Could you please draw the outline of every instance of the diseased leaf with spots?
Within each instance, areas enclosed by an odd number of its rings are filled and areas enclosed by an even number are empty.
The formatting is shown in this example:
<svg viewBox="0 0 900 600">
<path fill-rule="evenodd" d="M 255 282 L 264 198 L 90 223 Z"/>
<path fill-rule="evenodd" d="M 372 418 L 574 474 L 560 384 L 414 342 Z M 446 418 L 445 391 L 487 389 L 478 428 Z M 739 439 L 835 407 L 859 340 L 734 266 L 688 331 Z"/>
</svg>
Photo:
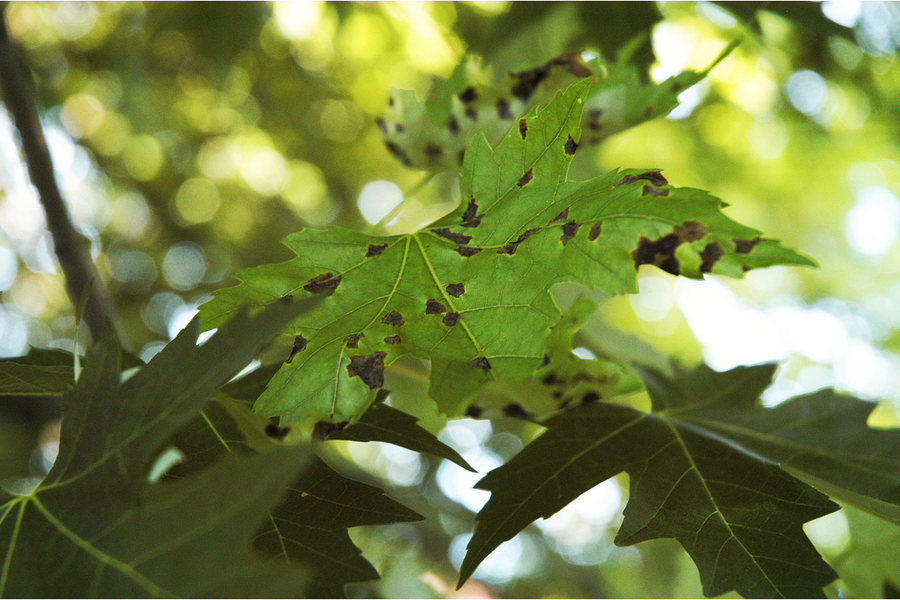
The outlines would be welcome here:
<svg viewBox="0 0 900 600">
<path fill-rule="evenodd" d="M 737 240 L 758 240 L 760 233 L 726 218 L 721 201 L 699 190 L 671 187 L 657 170 L 616 171 L 584 182 L 565 181 L 571 157 L 565 148 L 580 137 L 579 121 L 590 83 L 585 80 L 560 93 L 544 110 L 527 114 L 528 130 L 524 140 L 516 126 L 494 150 L 481 134 L 468 147 L 462 178 L 463 201 L 457 209 L 424 230 L 408 235 L 377 237 L 337 228 L 301 230 L 284 241 L 298 256 L 287 262 L 240 271 L 241 285 L 219 291 L 200 309 L 206 328 L 218 325 L 242 304 L 264 304 L 287 295 L 323 296 L 321 304 L 293 326 L 289 334 L 309 341 L 280 369 L 254 407 L 265 415 L 296 421 L 312 418 L 337 422 L 351 420 L 363 412 L 384 380 L 384 367 L 401 355 L 410 354 L 432 361 L 431 394 L 445 413 L 461 414 L 464 399 L 489 380 L 522 378 L 543 361 L 543 342 L 560 314 L 548 291 L 556 282 L 573 281 L 612 294 L 636 292 L 636 270 L 643 264 L 655 264 L 670 272 L 698 277 L 707 272 L 738 277 L 748 269 L 776 264 L 812 265 L 810 260 L 769 240 L 758 241 L 748 253 L 737 247 Z M 709 248 L 718 249 L 713 260 Z"/>
<path fill-rule="evenodd" d="M 270 338 L 315 301 L 279 302 L 251 318 L 241 313 L 198 348 L 198 323 L 196 319 L 134 376 L 122 383 L 120 350 L 110 329 L 86 356 L 78 384 L 64 394 L 59 456 L 43 482 L 30 495 L 7 496 L 0 512 L 0 548 L 4 549 L 0 593 L 13 597 L 161 597 L 288 596 L 306 588 L 306 573 L 296 566 L 273 564 L 251 550 L 250 541 L 271 508 L 278 503 L 288 483 L 311 459 L 305 449 L 283 450 L 244 459 L 226 456 L 184 480 L 150 485 L 147 481 L 149 467 L 166 440 L 180 427 L 196 415 L 211 394 L 245 365 Z"/>
<path fill-rule="evenodd" d="M 728 373 L 718 373 L 704 366 L 691 373 L 668 377 L 652 370 L 645 370 L 642 374 L 656 406 L 674 417 L 726 438 L 760 457 L 778 464 L 789 473 L 838 499 L 900 524 L 900 429 L 873 429 L 867 425 L 868 417 L 877 405 L 826 389 L 791 399 L 772 408 L 763 408 L 757 398 L 775 370 L 775 364 L 736 369 Z"/>
<path fill-rule="evenodd" d="M 698 566 L 705 595 L 712 597 L 734 590 L 746 597 L 824 597 L 822 587 L 837 577 L 803 533 L 802 524 L 837 510 L 838 506 L 816 490 L 723 437 L 667 411 L 666 407 L 654 406 L 658 413 L 645 413 L 626 406 L 599 403 L 573 408 L 543 423 L 549 429 L 506 464 L 490 473 L 475 486 L 493 494 L 477 517 L 478 524 L 461 568 L 460 583 L 464 582 L 487 555 L 536 519 L 551 516 L 588 489 L 625 470 L 630 476 L 629 499 L 615 543 L 629 545 L 655 538 L 676 538 Z M 726 380 L 746 386 L 706 390 L 716 398 L 725 393 L 758 395 L 759 391 L 741 372 L 726 375 Z"/>
</svg>

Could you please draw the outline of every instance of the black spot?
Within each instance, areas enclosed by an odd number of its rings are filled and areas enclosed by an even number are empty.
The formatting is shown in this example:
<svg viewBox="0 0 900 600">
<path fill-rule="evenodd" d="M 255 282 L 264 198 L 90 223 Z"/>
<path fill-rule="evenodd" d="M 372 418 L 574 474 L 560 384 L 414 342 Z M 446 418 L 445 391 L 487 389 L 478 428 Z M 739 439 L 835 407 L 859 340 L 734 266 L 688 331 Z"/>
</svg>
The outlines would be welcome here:
<svg viewBox="0 0 900 600">
<path fill-rule="evenodd" d="M 601 397 L 596 391 L 591 391 L 584 394 L 582 398 L 582 404 L 591 404 L 599 401 Z"/>
<path fill-rule="evenodd" d="M 345 421 L 336 424 L 326 421 L 320 421 L 313 427 L 312 438 L 315 441 L 323 441 L 327 439 L 329 435 L 335 431 L 342 430 L 347 426 L 349 422 Z"/>
<path fill-rule="evenodd" d="M 285 436 L 289 433 L 291 429 L 289 426 L 279 427 L 276 423 L 271 422 L 266 425 L 264 431 L 265 435 L 269 437 L 279 441 L 283 440 Z"/>
<path fill-rule="evenodd" d="M 462 216 L 462 220 L 464 223 L 470 221 L 475 218 L 476 214 L 477 214 L 478 206 L 474 198 L 475 197 L 471 197 L 464 212 Z"/>
<path fill-rule="evenodd" d="M 565 142 L 564 150 L 567 155 L 574 156 L 576 152 L 578 145 L 574 140 L 570 134 L 566 143 Z"/>
<path fill-rule="evenodd" d="M 345 344 L 348 349 L 353 349 L 358 348 L 359 340 L 366 335 L 363 333 L 346 336 L 344 340 Z"/>
<path fill-rule="evenodd" d="M 637 249 L 632 254 L 636 269 L 645 264 L 653 264 L 665 271 L 675 275 L 680 275 L 680 265 L 674 254 L 677 246 L 682 242 L 675 233 L 662 237 L 655 241 L 651 241 L 645 237 L 641 237 Z"/>
<path fill-rule="evenodd" d="M 715 264 L 724 254 L 724 252 L 718 244 L 714 242 L 708 244 L 700 254 L 702 261 L 700 268 L 700 272 L 705 273 L 711 272 Z"/>
<path fill-rule="evenodd" d="M 476 109 L 471 106 L 467 106 L 464 111 L 465 116 L 470 119 L 473 123 L 477 122 L 478 118 L 478 114 Z"/>
<path fill-rule="evenodd" d="M 560 240 L 564 246 L 576 235 L 581 225 L 573 221 L 569 221 L 562 226 L 562 234 Z"/>
<path fill-rule="evenodd" d="M 381 131 L 383 135 L 388 135 L 388 130 L 386 122 L 381 118 L 376 118 L 375 121 L 376 125 L 378 126 Z"/>
<path fill-rule="evenodd" d="M 350 357 L 351 362 L 347 366 L 347 370 L 350 377 L 359 376 L 364 383 L 371 389 L 375 389 L 383 387 L 384 383 L 384 358 L 388 355 L 382 351 L 377 351 L 369 355 Z"/>
<path fill-rule="evenodd" d="M 519 418 L 528 418 L 528 413 L 523 409 L 521 405 L 514 403 L 510 403 L 503 407 L 502 410 L 503 414 L 508 417 Z"/>
<path fill-rule="evenodd" d="M 603 116 L 604 112 L 602 108 L 593 108 L 588 111 L 589 118 L 595 121 L 599 121 L 602 116 Z"/>
<path fill-rule="evenodd" d="M 456 252 L 460 254 L 463 257 L 467 258 L 475 255 L 482 251 L 482 248 L 474 247 L 460 246 L 456 248 Z"/>
<path fill-rule="evenodd" d="M 403 164 L 406 166 L 413 166 L 413 162 L 402 148 L 394 142 L 390 140 L 385 140 L 385 145 L 389 152 Z"/>
<path fill-rule="evenodd" d="M 463 283 L 456 283 L 454 284 L 450 284 L 446 286 L 447 293 L 455 298 L 458 298 L 465 293 L 465 288 Z"/>
<path fill-rule="evenodd" d="M 667 189 L 658 190 L 653 187 L 649 185 L 645 184 L 642 189 L 642 196 L 663 197 L 669 195 L 669 190 Z"/>
<path fill-rule="evenodd" d="M 496 104 L 496 108 L 497 112 L 499 118 L 505 120 L 512 120 L 514 117 L 510 110 L 510 106 L 508 101 L 502 98 L 497 100 Z"/>
<path fill-rule="evenodd" d="M 279 299 L 282 303 L 286 304 L 290 304 L 293 300 L 293 295 L 291 294 L 286 294 Z"/>
<path fill-rule="evenodd" d="M 433 143 L 429 143 L 425 145 L 423 150 L 425 154 L 430 160 L 432 162 L 443 154 L 443 151 L 440 147 Z"/>
<path fill-rule="evenodd" d="M 373 257 L 379 255 L 386 249 L 388 244 L 377 245 L 371 244 L 373 245 L 369 245 L 365 256 L 368 258 Z"/>
<path fill-rule="evenodd" d="M 561 391 L 555 391 L 550 395 L 555 399 L 561 399 L 563 396 L 563 392 Z"/>
<path fill-rule="evenodd" d="M 459 321 L 460 315 L 456 312 L 451 312 L 443 317 L 442 322 L 445 326 L 451 327 L 455 326 Z"/>
<path fill-rule="evenodd" d="M 489 371 L 491 367 L 489 362 L 487 358 L 483 356 L 479 356 L 470 362 L 471 366 L 479 369 L 485 372 Z"/>
<path fill-rule="evenodd" d="M 404 125 L 401 123 L 399 123 L 395 125 L 395 131 L 398 133 L 402 133 L 405 129 Z"/>
<path fill-rule="evenodd" d="M 551 373 L 542 378 L 542 383 L 546 385 L 554 385 L 560 383 L 564 383 L 564 381 L 559 380 L 554 373 Z M 549 357 L 545 357 L 547 358 L 547 362 L 549 365 Z"/>
<path fill-rule="evenodd" d="M 593 224 L 589 232 L 589 236 L 588 237 L 589 241 L 594 241 L 598 238 L 602 231 L 602 222 L 598 222 Z"/>
<path fill-rule="evenodd" d="M 447 123 L 447 128 L 449 132 L 453 135 L 457 135 L 460 130 L 460 126 L 458 121 L 455 116 L 451 115 Z"/>
<path fill-rule="evenodd" d="M 387 325 L 394 326 L 400 326 L 404 325 L 404 321 L 401 314 L 397 310 L 393 310 L 382 317 L 381 321 L 382 323 Z"/>
<path fill-rule="evenodd" d="M 473 86 L 469 86 L 458 95 L 459 100 L 464 104 L 468 104 L 473 102 L 478 99 L 478 94 L 476 90 Z"/>
<path fill-rule="evenodd" d="M 390 95 L 389 98 L 389 106 L 392 107 L 394 106 L 394 99 L 392 95 Z"/>
<path fill-rule="evenodd" d="M 658 170 L 635 175 L 631 174 L 625 176 L 616 186 L 626 185 L 641 180 L 647 180 L 653 185 L 658 187 L 668 185 L 668 182 Z"/>
<path fill-rule="evenodd" d="M 756 245 L 762 241 L 762 237 L 758 237 L 751 240 L 745 240 L 735 239 L 733 240 L 736 246 L 735 252 L 738 254 L 749 254 Z"/>
<path fill-rule="evenodd" d="M 549 221 L 548 225 L 561 221 L 567 218 L 569 213 L 569 208 L 566 208 L 555 217 Z"/>
<path fill-rule="evenodd" d="M 681 91 L 682 87 L 681 83 L 676 80 L 677 81 L 673 81 L 672 86 L 671 85 L 672 92 L 677 93 Z"/>
<path fill-rule="evenodd" d="M 341 282 L 342 276 L 333 277 L 332 273 L 324 273 L 309 280 L 303 287 L 303 289 L 314 294 L 322 294 L 329 295 L 333 294 L 336 289 Z"/>
<path fill-rule="evenodd" d="M 446 228 L 437 228 L 430 231 L 433 233 L 458 244 L 467 244 L 472 238 L 472 236 L 455 233 Z"/>
<path fill-rule="evenodd" d="M 540 83 L 549 76 L 551 62 L 544 65 L 516 73 L 510 74 L 519 81 L 510 89 L 512 94 L 524 102 L 528 101 Z"/>
<path fill-rule="evenodd" d="M 472 404 L 467 408 L 465 413 L 467 417 L 474 418 L 479 418 L 484 412 L 482 408 L 474 404 Z"/>
<path fill-rule="evenodd" d="M 384 342 L 387 344 L 399 344 L 401 343 L 401 339 L 400 335 L 394 335 L 392 336 L 388 336 L 384 338 Z"/>
<path fill-rule="evenodd" d="M 425 314 L 441 314 L 447 311 L 446 310 L 445 306 L 440 302 L 434 299 L 429 299 L 426 303 L 426 307 Z"/>
<path fill-rule="evenodd" d="M 291 351 L 289 357 L 285 362 L 287 364 L 291 364 L 293 360 L 296 355 L 306 349 L 309 340 L 305 339 L 302 335 L 297 335 L 295 338 L 292 350 Z"/>
<path fill-rule="evenodd" d="M 531 167 L 517 182 L 518 187 L 522 187 L 529 183 L 533 178 L 533 173 Z"/>
<path fill-rule="evenodd" d="M 674 232 L 682 242 L 691 242 L 699 240 L 703 238 L 705 234 L 705 228 L 701 223 L 694 221 L 686 221 L 681 226 L 677 226 L 674 228 Z"/>
<path fill-rule="evenodd" d="M 526 120 L 527 119 L 523 118 L 519 120 L 519 129 L 520 135 L 522 139 L 525 139 L 527 134 L 528 129 L 527 125 Z"/>
</svg>

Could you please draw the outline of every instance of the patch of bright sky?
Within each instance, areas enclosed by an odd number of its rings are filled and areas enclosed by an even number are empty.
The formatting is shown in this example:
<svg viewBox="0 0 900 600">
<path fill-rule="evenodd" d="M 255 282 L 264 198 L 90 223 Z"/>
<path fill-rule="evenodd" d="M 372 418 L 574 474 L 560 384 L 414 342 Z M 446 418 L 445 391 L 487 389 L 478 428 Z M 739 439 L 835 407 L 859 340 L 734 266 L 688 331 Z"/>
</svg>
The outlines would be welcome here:
<svg viewBox="0 0 900 600">
<path fill-rule="evenodd" d="M 372 224 L 377 224 L 399 205 L 405 196 L 402 191 L 396 184 L 385 180 L 378 180 L 366 184 L 361 191 L 357 202 L 360 212 L 365 220 Z"/>
</svg>

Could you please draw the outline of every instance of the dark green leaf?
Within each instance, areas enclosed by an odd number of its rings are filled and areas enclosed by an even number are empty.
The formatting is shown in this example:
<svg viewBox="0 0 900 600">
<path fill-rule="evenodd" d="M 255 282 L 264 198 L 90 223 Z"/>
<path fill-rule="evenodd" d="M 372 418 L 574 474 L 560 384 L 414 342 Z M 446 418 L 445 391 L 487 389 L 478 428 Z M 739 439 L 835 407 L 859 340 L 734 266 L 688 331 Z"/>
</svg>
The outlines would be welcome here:
<svg viewBox="0 0 900 600">
<path fill-rule="evenodd" d="M 39 396 L 59 395 L 74 384 L 73 365 L 73 356 L 69 353 L 56 350 L 39 350 L 33 349 L 25 356 L 0 360 L 0 395 Z"/>
</svg>

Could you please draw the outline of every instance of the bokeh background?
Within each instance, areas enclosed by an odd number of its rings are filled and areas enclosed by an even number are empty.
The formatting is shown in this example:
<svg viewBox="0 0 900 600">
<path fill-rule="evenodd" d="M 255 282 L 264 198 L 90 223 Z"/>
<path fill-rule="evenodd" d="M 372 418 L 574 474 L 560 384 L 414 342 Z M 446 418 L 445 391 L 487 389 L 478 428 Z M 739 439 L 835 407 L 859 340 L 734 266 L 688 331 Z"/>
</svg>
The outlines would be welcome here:
<svg viewBox="0 0 900 600">
<path fill-rule="evenodd" d="M 634 335 L 687 365 L 704 360 L 717 369 L 776 360 L 782 364 L 764 399 L 769 404 L 828 385 L 879 403 L 871 424 L 896 427 L 900 384 L 900 8 L 895 3 L 841 1 L 817 3 L 741 3 L 277 2 L 273 3 L 11 2 L 4 5 L 8 26 L 30 68 L 60 185 L 78 229 L 90 238 L 96 263 L 115 300 L 131 351 L 147 360 L 180 330 L 214 289 L 235 283 L 231 276 L 241 268 L 291 258 L 277 241 L 301 227 L 335 225 L 370 231 L 390 211 L 389 232 L 411 230 L 442 214 L 455 202 L 453 175 L 438 176 L 396 206 L 424 175 L 402 165 L 384 148 L 376 119 L 385 112 L 391 87 L 413 89 L 422 97 L 469 52 L 481 56 L 500 81 L 506 73 L 542 63 L 563 52 L 596 51 L 608 56 L 635 36 L 645 36 L 636 58 L 652 81 L 708 65 L 729 42 L 743 36 L 743 43 L 703 82 L 683 92 L 673 114 L 614 136 L 582 154 L 572 177 L 586 177 L 615 168 L 660 168 L 673 185 L 703 188 L 729 202 L 728 215 L 818 260 L 820 269 L 775 268 L 749 273 L 745 280 L 679 280 L 649 266 L 640 271 L 640 294 L 604 299 L 587 335 L 611 326 Z M 628 489 L 626 479 L 603 482 L 551 519 L 534 524 L 495 552 L 460 593 L 485 597 L 700 597 L 696 568 L 676 543 L 663 541 L 616 549 L 611 543 Z M 450 597 L 475 515 L 488 495 L 471 489 L 478 477 L 396 447 L 344 442 L 329 450 L 346 473 L 381 484 L 393 497 L 430 518 L 425 522 L 351 531 L 383 579 L 349 588 L 352 596 Z M 35 192 L 30 185 L 7 114 L 0 111 L 0 358 L 21 355 L 30 347 L 72 349 L 79 336 Z M 900 587 L 899 529 L 848 508 L 806 528 L 842 578 L 828 593 L 872 597 Z M 483 473 L 511 457 L 538 431 L 517 422 L 442 419 L 427 400 L 420 366 L 399 361 L 389 375 L 395 404 L 414 414 Z M 0 479 L 8 486 L 43 475 L 53 457 L 56 405 L 26 399 L 0 408 Z M 562 303 L 576 291 L 557 289 Z"/>
</svg>

